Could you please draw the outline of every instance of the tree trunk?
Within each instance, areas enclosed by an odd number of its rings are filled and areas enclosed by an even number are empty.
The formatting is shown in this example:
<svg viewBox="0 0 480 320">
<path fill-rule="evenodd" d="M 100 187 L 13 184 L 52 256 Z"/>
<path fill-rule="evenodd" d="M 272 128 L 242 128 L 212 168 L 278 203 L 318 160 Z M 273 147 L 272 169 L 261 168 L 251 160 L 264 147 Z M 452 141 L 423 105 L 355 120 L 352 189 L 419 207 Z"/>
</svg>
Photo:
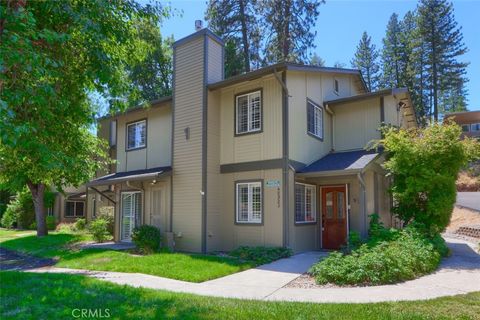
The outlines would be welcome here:
<svg viewBox="0 0 480 320">
<path fill-rule="evenodd" d="M 284 29 L 284 34 L 282 52 L 283 57 L 283 61 L 287 62 L 289 60 L 290 48 L 290 23 L 291 5 L 292 5 L 290 0 L 287 0 L 285 4 L 285 8 Z"/>
<path fill-rule="evenodd" d="M 41 184 L 34 184 L 29 181 L 28 186 L 31 192 L 34 205 L 35 212 L 35 216 L 37 228 L 37 236 L 40 237 L 48 235 L 48 231 L 46 221 L 45 209 L 44 204 L 44 199 L 45 185 L 40 183 Z"/>
<path fill-rule="evenodd" d="M 245 71 L 248 72 L 250 71 L 249 41 L 248 37 L 246 21 L 245 8 L 245 0 L 241 0 L 239 1 L 240 11 L 241 28 L 242 34 L 243 49 L 244 57 L 244 63 Z"/>
</svg>

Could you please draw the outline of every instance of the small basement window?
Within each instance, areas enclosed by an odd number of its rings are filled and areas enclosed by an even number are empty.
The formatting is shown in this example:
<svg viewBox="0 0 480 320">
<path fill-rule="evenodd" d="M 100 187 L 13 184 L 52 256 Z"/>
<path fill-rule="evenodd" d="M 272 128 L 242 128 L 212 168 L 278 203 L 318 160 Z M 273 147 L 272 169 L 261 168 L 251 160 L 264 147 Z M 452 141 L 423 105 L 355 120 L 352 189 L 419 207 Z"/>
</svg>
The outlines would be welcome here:
<svg viewBox="0 0 480 320">
<path fill-rule="evenodd" d="M 82 217 L 84 216 L 85 204 L 83 201 L 66 201 L 66 204 L 65 217 Z"/>
<path fill-rule="evenodd" d="M 132 122 L 134 123 L 127 124 L 127 150 L 132 150 L 145 147 L 146 145 L 146 120 L 140 120 L 142 121 Z"/>
<path fill-rule="evenodd" d="M 295 223 L 312 223 L 316 222 L 316 186 L 312 185 L 305 184 L 299 183 L 295 183 Z"/>
</svg>

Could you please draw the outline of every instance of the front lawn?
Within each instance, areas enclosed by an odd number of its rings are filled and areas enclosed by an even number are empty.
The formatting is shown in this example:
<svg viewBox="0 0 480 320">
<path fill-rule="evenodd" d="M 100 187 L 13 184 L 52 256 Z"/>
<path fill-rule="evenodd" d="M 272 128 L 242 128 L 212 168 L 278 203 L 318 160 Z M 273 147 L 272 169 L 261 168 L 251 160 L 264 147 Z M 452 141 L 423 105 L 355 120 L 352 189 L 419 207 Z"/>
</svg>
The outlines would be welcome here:
<svg viewBox="0 0 480 320">
<path fill-rule="evenodd" d="M 45 258 L 53 258 L 58 259 L 57 267 L 105 271 L 111 271 L 149 274 L 169 278 L 193 282 L 201 282 L 235 273 L 253 267 L 254 262 L 245 262 L 235 258 L 223 257 L 208 255 L 162 252 L 144 256 L 122 251 L 118 251 L 103 249 L 78 249 L 77 244 L 90 239 L 90 235 L 52 232 L 46 237 L 38 238 L 33 234 L 22 234 L 18 231 L 0 230 L 0 246 L 9 249 Z"/>
<path fill-rule="evenodd" d="M 56 274 L 43 274 L 12 272 L 1 272 L 0 277 L 1 282 L 0 293 L 0 319 L 63 319 L 72 318 L 73 309 L 88 309 L 92 312 L 101 312 L 105 316 L 107 312 L 114 319 L 268 319 L 477 319 L 480 312 L 480 292 L 425 301 L 399 302 L 367 304 L 325 304 L 253 301 L 232 299 L 215 298 L 122 286 L 78 275 Z"/>
</svg>

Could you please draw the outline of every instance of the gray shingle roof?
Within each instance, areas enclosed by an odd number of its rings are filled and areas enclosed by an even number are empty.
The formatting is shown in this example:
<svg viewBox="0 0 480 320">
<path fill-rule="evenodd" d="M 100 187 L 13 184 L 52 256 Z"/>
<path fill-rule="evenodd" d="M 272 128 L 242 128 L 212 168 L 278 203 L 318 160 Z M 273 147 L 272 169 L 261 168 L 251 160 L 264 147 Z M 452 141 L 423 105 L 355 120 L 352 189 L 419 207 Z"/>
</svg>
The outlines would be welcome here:
<svg viewBox="0 0 480 320">
<path fill-rule="evenodd" d="M 345 152 L 331 153 L 318 160 L 307 166 L 298 171 L 298 173 L 302 173 L 323 172 L 327 171 L 350 170 L 358 170 L 362 169 L 378 156 L 380 153 L 376 151 L 372 150 L 369 151 L 365 150 L 360 150 L 356 151 L 351 151 Z"/>
</svg>

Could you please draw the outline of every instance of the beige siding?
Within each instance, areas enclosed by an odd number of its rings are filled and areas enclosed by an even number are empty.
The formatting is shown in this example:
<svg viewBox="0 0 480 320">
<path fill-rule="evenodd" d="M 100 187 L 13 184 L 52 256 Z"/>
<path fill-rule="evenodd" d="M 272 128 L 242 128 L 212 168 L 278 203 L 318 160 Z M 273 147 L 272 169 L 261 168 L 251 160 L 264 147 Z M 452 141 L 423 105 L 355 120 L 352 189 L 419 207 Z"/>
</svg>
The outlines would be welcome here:
<svg viewBox="0 0 480 320">
<path fill-rule="evenodd" d="M 165 102 L 161 105 L 129 113 L 116 117 L 117 123 L 117 172 L 127 171 L 151 168 L 162 166 L 169 166 L 171 162 L 171 121 L 172 119 L 170 102 Z M 130 151 L 126 151 L 126 124 L 143 119 L 147 119 L 147 144 L 146 148 Z"/>
<path fill-rule="evenodd" d="M 220 130 L 221 134 L 220 141 L 221 145 L 220 164 L 234 163 L 274 159 L 282 158 L 282 89 L 277 80 L 272 76 L 268 76 L 263 78 L 238 85 L 232 86 L 221 90 Z M 263 113 L 263 125 L 261 133 L 257 133 L 235 136 L 235 95 L 252 91 L 257 89 L 262 89 Z"/>
<path fill-rule="evenodd" d="M 178 249 L 188 251 L 201 251 L 202 201 L 202 127 L 203 115 L 202 110 L 204 86 L 204 37 L 198 37 L 175 48 L 175 59 L 174 120 L 173 175 L 173 231 L 178 237 L 174 240 Z M 189 140 L 185 137 L 185 129 L 189 130 Z"/>
<path fill-rule="evenodd" d="M 372 140 L 381 138 L 378 129 L 381 125 L 380 116 L 380 98 L 373 98 L 371 99 L 331 106 L 334 113 L 334 145 L 335 151 L 340 151 L 358 149 L 362 149 Z"/>
<path fill-rule="evenodd" d="M 278 180 L 282 186 L 282 169 L 274 169 L 272 170 L 265 170 L 226 174 L 222 175 L 223 185 L 222 212 L 223 234 L 223 250 L 231 250 L 241 245 L 260 246 L 283 246 L 283 210 L 282 191 L 276 187 L 267 187 L 266 182 L 270 180 Z M 235 182 L 243 180 L 263 180 L 263 225 L 235 224 L 235 217 L 236 212 L 235 207 L 236 200 L 235 195 Z"/>
<path fill-rule="evenodd" d="M 307 98 L 311 100 L 320 106 L 323 106 L 324 94 L 326 89 L 321 80 L 329 82 L 332 78 L 316 73 L 287 72 L 287 84 L 289 92 L 289 147 L 290 159 L 307 164 L 319 159 L 331 150 L 331 116 L 323 109 L 324 140 L 322 141 L 317 138 L 312 136 L 307 133 Z M 333 83 L 331 88 L 327 90 L 333 90 Z"/>
<path fill-rule="evenodd" d="M 207 83 L 211 83 L 223 80 L 223 67 L 224 69 L 223 60 L 223 47 L 216 42 L 208 38 L 207 45 L 207 60 L 208 58 L 207 65 L 208 69 L 207 76 Z"/>
<path fill-rule="evenodd" d="M 311 100 L 323 108 L 324 101 L 346 97 L 360 93 L 358 86 L 355 82 L 354 77 L 350 75 L 306 72 L 289 72 L 287 74 L 287 85 L 289 92 L 289 157 L 293 160 L 308 164 L 321 158 L 332 150 L 332 117 L 324 108 L 323 111 L 323 141 L 312 136 L 307 133 L 307 99 Z M 336 78 L 339 83 L 339 90 L 338 94 L 334 92 L 334 81 Z"/>
<path fill-rule="evenodd" d="M 223 249 L 223 239 L 225 235 L 223 231 L 222 209 L 223 195 L 222 178 L 220 172 L 220 92 L 208 92 L 208 113 L 207 136 L 208 145 L 207 148 L 207 251 L 217 251 Z"/>
</svg>

